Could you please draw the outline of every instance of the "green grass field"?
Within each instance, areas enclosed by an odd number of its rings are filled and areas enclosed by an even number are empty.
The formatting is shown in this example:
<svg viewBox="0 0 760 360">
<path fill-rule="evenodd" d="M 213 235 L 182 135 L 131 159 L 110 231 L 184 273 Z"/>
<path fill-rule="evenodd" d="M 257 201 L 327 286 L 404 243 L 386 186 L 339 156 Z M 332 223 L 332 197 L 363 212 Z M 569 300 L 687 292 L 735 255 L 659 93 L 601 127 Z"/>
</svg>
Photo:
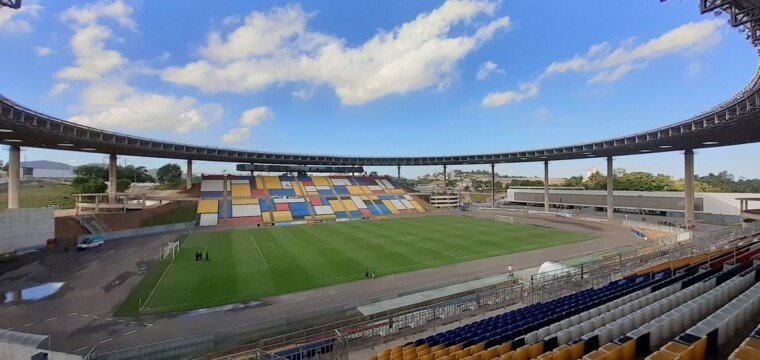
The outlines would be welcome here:
<svg viewBox="0 0 760 360">
<path fill-rule="evenodd" d="M 592 239 L 591 235 L 525 225 L 511 224 L 459 216 L 426 216 L 374 221 L 362 221 L 281 227 L 273 227 L 184 235 L 181 240 L 179 255 L 173 260 L 163 260 L 153 267 L 116 312 L 117 317 L 197 309 L 238 302 L 362 279 L 365 268 L 376 268 L 377 276 L 381 276 L 577 242 Z M 195 252 L 208 251 L 210 261 L 195 262 Z"/>
<path fill-rule="evenodd" d="M 68 184 L 41 181 L 34 185 L 30 185 L 26 184 L 20 188 L 19 194 L 20 208 L 31 208 L 46 207 L 52 205 L 57 205 L 59 209 L 67 209 L 74 208 L 75 204 L 73 193 L 73 188 Z M 7 210 L 7 191 L 0 194 L 0 210 Z"/>
</svg>

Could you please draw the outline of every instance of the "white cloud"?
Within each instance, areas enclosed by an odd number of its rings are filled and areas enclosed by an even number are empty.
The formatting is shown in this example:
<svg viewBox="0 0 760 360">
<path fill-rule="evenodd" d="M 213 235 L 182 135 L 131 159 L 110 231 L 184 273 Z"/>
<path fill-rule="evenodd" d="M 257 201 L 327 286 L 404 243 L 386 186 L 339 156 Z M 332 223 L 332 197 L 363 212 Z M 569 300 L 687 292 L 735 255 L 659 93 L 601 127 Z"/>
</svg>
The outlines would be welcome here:
<svg viewBox="0 0 760 360">
<path fill-rule="evenodd" d="M 535 83 L 520 83 L 518 91 L 512 91 L 489 93 L 482 101 L 482 105 L 489 107 L 501 106 L 522 101 L 535 96 L 539 94 L 539 85 Z"/>
<path fill-rule="evenodd" d="M 223 115 L 223 111 L 220 106 L 213 104 L 202 105 L 198 104 L 197 100 L 191 97 L 180 97 L 151 93 L 143 93 L 121 81 L 98 81 L 90 84 L 82 93 L 81 115 L 73 116 L 70 120 L 82 124 L 96 127 L 144 130 L 156 130 L 183 134 L 194 130 L 207 129 L 210 123 L 219 121 Z"/>
<path fill-rule="evenodd" d="M 19 10 L 10 9 L 0 10 L 0 33 L 16 34 L 25 33 L 33 32 L 33 27 L 29 20 L 37 17 L 39 12 L 43 8 L 35 1 L 25 2 Z"/>
<path fill-rule="evenodd" d="M 71 47 L 75 57 L 76 65 L 62 69 L 56 73 L 56 78 L 66 80 L 83 81 L 87 80 L 91 81 L 99 79 L 103 75 L 123 66 L 127 61 L 118 51 L 105 49 L 105 43 L 111 36 L 111 30 L 107 26 L 92 24 L 76 30 L 74 35 L 70 41 Z"/>
<path fill-rule="evenodd" d="M 316 87 L 314 86 L 307 86 L 303 87 L 293 91 L 292 94 L 293 97 L 304 100 L 307 100 L 313 97 L 313 96 L 316 92 Z"/>
<path fill-rule="evenodd" d="M 201 59 L 181 67 L 167 68 L 162 75 L 163 80 L 178 84 L 192 86 L 206 92 L 249 92 L 262 90 L 270 85 L 291 82 L 304 82 L 330 85 L 344 104 L 362 104 L 390 94 L 403 94 L 434 86 L 440 88 L 449 82 L 458 62 L 497 32 L 509 27 L 509 18 L 503 17 L 484 23 L 474 21 L 484 16 L 493 17 L 497 3 L 484 0 L 450 0 L 431 12 L 418 15 L 415 19 L 389 31 L 382 31 L 367 41 L 354 47 L 348 46 L 346 40 L 322 33 L 307 30 L 307 23 L 313 15 L 305 13 L 298 5 L 275 8 L 266 13 L 253 12 L 245 18 L 242 25 L 227 33 L 213 32 L 209 35 L 205 46 L 200 49 Z"/>
<path fill-rule="evenodd" d="M 644 64 L 637 64 L 627 63 L 619 66 L 611 70 L 603 70 L 598 73 L 591 78 L 588 82 L 589 84 L 604 83 L 609 83 L 617 81 L 631 71 L 644 66 Z"/>
<path fill-rule="evenodd" d="M 34 47 L 37 56 L 41 57 L 45 57 L 51 54 L 52 52 L 52 50 L 48 47 Z"/>
<path fill-rule="evenodd" d="M 121 0 L 116 0 L 112 1 L 100 1 L 96 3 L 89 4 L 84 7 L 74 6 L 66 10 L 60 17 L 62 21 L 72 23 L 78 25 L 91 25 L 97 23 L 99 19 L 108 18 L 116 21 L 122 26 L 130 29 L 136 31 L 137 27 L 136 23 L 131 17 L 133 9 Z"/>
<path fill-rule="evenodd" d="M 222 24 L 225 26 L 230 26 L 238 24 L 241 20 L 240 16 L 236 15 L 234 15 L 226 17 L 222 20 Z"/>
<path fill-rule="evenodd" d="M 233 144 L 237 144 L 250 137 L 250 129 L 247 127 L 241 127 L 232 129 L 226 134 L 220 136 L 220 141 L 224 143 Z"/>
<path fill-rule="evenodd" d="M 623 41 L 617 48 L 613 48 L 608 42 L 592 45 L 584 54 L 577 54 L 569 60 L 552 62 L 545 70 L 533 83 L 538 88 L 543 80 L 554 75 L 573 72 L 584 73 L 594 73 L 588 81 L 589 84 L 608 83 L 615 82 L 634 70 L 646 66 L 647 62 L 673 53 L 688 53 L 704 51 L 713 47 L 722 40 L 719 28 L 724 22 L 719 19 L 684 24 L 657 37 L 636 45 L 634 39 Z M 520 92 L 511 91 L 488 94 L 483 101 L 483 106 L 497 106 L 522 101 L 532 96 L 524 96 L 527 94 L 522 88 Z"/>
<path fill-rule="evenodd" d="M 697 61 L 692 61 L 686 69 L 686 74 L 689 76 L 694 76 L 700 73 L 701 71 L 701 63 Z"/>
<path fill-rule="evenodd" d="M 132 63 L 118 51 L 107 48 L 107 42 L 113 37 L 113 28 L 99 22 L 103 19 L 113 19 L 121 26 L 137 32 L 136 22 L 131 18 L 132 8 L 120 0 L 108 2 L 100 2 L 81 7 L 74 6 L 65 11 L 61 16 L 61 20 L 71 25 L 74 34 L 69 42 L 75 58 L 74 65 L 59 70 L 54 76 L 61 81 L 55 84 L 50 93 L 54 97 L 67 89 L 70 81 L 84 82 L 86 85 L 80 95 L 81 104 L 75 107 L 77 115 L 70 117 L 71 121 L 93 126 L 111 129 L 152 130 L 180 133 L 209 128 L 210 123 L 219 121 L 224 113 L 218 104 L 202 104 L 192 97 L 168 95 L 142 91 L 128 83 L 130 76 L 141 75 L 149 75 L 155 72 L 148 68 L 141 62 Z M 168 59 L 168 53 L 163 53 L 161 58 Z"/>
<path fill-rule="evenodd" d="M 483 80 L 487 78 L 492 72 L 500 73 L 504 74 L 505 72 L 501 69 L 498 68 L 498 65 L 490 61 L 486 61 L 485 63 L 481 64 L 476 75 L 476 80 Z"/>
<path fill-rule="evenodd" d="M 260 106 L 246 111 L 241 115 L 240 120 L 241 124 L 247 126 L 255 126 L 260 124 L 265 121 L 270 120 L 274 118 L 274 114 L 270 108 L 264 106 Z"/>
<path fill-rule="evenodd" d="M 59 82 L 54 84 L 49 93 L 49 96 L 54 97 L 56 97 L 62 93 L 69 88 L 69 84 L 64 82 Z"/>
</svg>

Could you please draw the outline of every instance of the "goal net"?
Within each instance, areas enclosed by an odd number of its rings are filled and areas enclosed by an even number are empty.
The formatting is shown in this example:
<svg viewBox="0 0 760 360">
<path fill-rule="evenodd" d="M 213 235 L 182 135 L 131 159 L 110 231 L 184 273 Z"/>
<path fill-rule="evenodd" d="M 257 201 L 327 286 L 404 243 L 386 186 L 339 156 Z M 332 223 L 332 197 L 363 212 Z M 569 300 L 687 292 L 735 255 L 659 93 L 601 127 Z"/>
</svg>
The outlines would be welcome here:
<svg viewBox="0 0 760 360">
<path fill-rule="evenodd" d="M 179 244 L 178 240 L 173 242 L 169 242 L 166 246 L 161 248 L 160 258 L 162 259 L 169 258 L 174 259 L 178 253 L 179 251 Z"/>
<path fill-rule="evenodd" d="M 504 222 L 512 224 L 516 223 L 515 222 L 515 218 L 511 216 L 501 215 L 495 215 L 494 218 L 495 221 L 500 222 Z"/>
</svg>

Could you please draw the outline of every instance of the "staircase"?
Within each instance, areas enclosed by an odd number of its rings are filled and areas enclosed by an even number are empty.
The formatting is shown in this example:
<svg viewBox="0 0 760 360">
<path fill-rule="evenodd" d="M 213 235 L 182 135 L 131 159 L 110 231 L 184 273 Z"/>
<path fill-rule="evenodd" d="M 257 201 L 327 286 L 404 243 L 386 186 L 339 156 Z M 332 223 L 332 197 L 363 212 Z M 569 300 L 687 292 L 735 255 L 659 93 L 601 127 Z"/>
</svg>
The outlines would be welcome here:
<svg viewBox="0 0 760 360">
<path fill-rule="evenodd" d="M 112 231 L 111 230 L 110 227 L 99 219 L 96 215 L 77 215 L 73 218 L 88 231 L 92 234 L 98 234 Z"/>
</svg>

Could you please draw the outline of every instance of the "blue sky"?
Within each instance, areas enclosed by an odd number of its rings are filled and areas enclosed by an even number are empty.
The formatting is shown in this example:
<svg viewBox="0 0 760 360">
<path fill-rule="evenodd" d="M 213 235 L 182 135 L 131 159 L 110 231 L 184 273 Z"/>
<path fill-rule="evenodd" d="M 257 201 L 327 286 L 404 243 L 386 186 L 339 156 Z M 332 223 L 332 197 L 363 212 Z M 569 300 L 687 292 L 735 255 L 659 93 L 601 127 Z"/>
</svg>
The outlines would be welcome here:
<svg viewBox="0 0 760 360">
<path fill-rule="evenodd" d="M 531 1 L 407 1 L 383 2 L 305 1 L 288 3 L 269 1 L 98 1 L 90 2 L 26 0 L 21 11 L 0 10 L 0 37 L 6 56 L 0 57 L 0 78 L 5 85 L 0 92 L 25 105 L 72 121 L 133 134 L 198 144 L 303 153 L 398 155 L 432 155 L 508 151 L 577 143 L 633 133 L 685 119 L 733 95 L 753 76 L 757 61 L 756 51 L 723 18 L 699 14 L 697 1 L 583 2 L 557 1 L 539 10 Z M 758 144 L 697 151 L 696 172 L 702 174 L 727 170 L 738 176 L 760 177 L 760 171 L 744 154 L 760 151 Z M 678 153 L 619 157 L 615 166 L 682 177 L 682 158 Z M 27 160 L 47 159 L 76 164 L 103 161 L 103 155 L 30 149 L 23 154 Z M 605 167 L 603 158 L 551 163 L 551 176 L 583 175 L 590 166 Z M 497 171 L 513 175 L 541 175 L 541 164 L 497 165 Z M 164 159 L 126 158 L 127 163 L 156 167 L 168 161 Z M 195 171 L 218 172 L 235 166 L 200 162 Z M 406 176 L 416 176 L 439 168 L 403 169 Z M 395 174 L 395 169 L 377 168 L 378 172 Z"/>
</svg>

